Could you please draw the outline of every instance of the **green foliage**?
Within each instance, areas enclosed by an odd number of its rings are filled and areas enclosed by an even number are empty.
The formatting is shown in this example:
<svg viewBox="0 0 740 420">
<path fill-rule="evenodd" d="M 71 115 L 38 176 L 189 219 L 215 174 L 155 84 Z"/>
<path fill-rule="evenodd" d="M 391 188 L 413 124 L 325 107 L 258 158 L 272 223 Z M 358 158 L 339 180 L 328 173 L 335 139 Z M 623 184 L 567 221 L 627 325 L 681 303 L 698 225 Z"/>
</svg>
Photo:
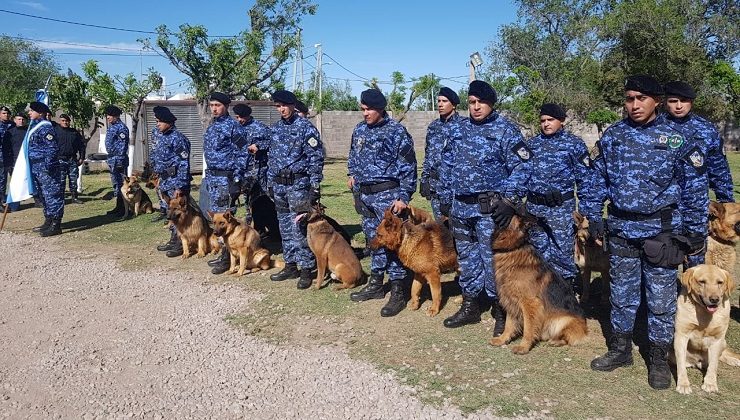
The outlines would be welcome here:
<svg viewBox="0 0 740 420">
<path fill-rule="evenodd" d="M 29 42 L 12 38 L 4 35 L 0 35 L 0 88 L 0 105 L 8 106 L 15 113 L 21 112 L 29 102 L 33 101 L 36 90 L 44 87 L 49 77 L 57 74 L 59 69 L 51 54 L 35 46 Z"/>
<path fill-rule="evenodd" d="M 588 113 L 586 117 L 586 122 L 596 125 L 600 134 L 602 133 L 605 126 L 615 122 L 620 119 L 620 115 L 613 111 L 608 109 L 598 109 Z"/>
<path fill-rule="evenodd" d="M 69 115 L 72 119 L 71 124 L 74 128 L 83 133 L 90 128 L 91 122 L 96 115 L 96 106 L 89 92 L 90 87 L 90 83 L 79 75 L 69 70 L 67 76 L 57 75 L 52 78 L 50 92 L 52 102 L 55 108 Z"/>
<path fill-rule="evenodd" d="M 331 111 L 359 111 L 359 99 L 352 94 L 351 86 L 347 80 L 343 83 L 337 82 L 328 82 L 324 81 L 322 84 L 322 97 L 319 103 L 317 90 L 299 91 L 295 92 L 297 97 L 305 103 L 312 109 L 314 113 L 318 113 L 324 110 Z M 322 81 L 326 79 L 322 77 Z"/>
</svg>

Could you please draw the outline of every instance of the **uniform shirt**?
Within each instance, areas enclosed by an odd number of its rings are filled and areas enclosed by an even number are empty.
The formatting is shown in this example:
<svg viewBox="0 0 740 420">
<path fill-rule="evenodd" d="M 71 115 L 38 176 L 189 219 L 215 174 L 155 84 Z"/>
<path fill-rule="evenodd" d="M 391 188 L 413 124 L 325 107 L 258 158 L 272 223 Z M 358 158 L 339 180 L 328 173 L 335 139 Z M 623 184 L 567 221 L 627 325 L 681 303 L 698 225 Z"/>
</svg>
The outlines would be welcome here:
<svg viewBox="0 0 740 420">
<path fill-rule="evenodd" d="M 162 177 L 162 182 L 168 184 L 172 184 L 172 188 L 161 188 L 166 191 L 175 188 L 182 188 L 189 186 L 191 178 L 190 171 L 190 162 L 189 162 L 191 146 L 189 141 L 174 125 L 163 133 L 156 128 L 153 129 L 152 136 L 155 146 L 152 153 L 153 171 Z"/>
<path fill-rule="evenodd" d="M 447 142 L 448 136 L 448 129 L 451 125 L 459 123 L 464 117 L 460 116 L 457 112 L 453 112 L 446 120 L 440 117 L 431 122 L 427 129 L 425 148 L 425 154 L 421 176 L 421 183 L 429 182 L 432 190 L 436 192 L 437 188 L 437 182 L 439 179 L 439 169 L 442 156 L 442 151 Z"/>
<path fill-rule="evenodd" d="M 117 157 L 125 157 L 128 155 L 129 137 L 129 132 L 128 128 L 121 120 L 117 120 L 107 128 L 105 143 L 108 158 Z"/>
<path fill-rule="evenodd" d="M 308 120 L 294 113 L 289 119 L 281 119 L 271 126 L 271 140 L 268 152 L 268 182 L 272 183 L 274 178 L 282 172 L 302 173 L 308 175 L 310 184 L 316 188 L 323 179 L 324 149 L 318 131 Z"/>
<path fill-rule="evenodd" d="M 55 130 L 51 124 L 45 120 L 32 120 L 28 129 L 33 130 L 38 124 L 42 125 L 32 133 L 28 142 L 28 154 L 30 162 L 35 165 L 42 164 L 39 166 L 48 168 L 53 165 L 58 165 L 58 147 Z"/>
<path fill-rule="evenodd" d="M 227 114 L 214 118 L 204 135 L 204 154 L 206 163 L 208 169 L 214 170 L 235 171 L 239 169 L 239 163 L 244 161 L 244 153 L 248 145 L 247 141 L 243 136 L 239 123 Z"/>
<path fill-rule="evenodd" d="M 254 173 L 258 166 L 266 165 L 267 161 L 267 150 L 270 144 L 270 128 L 260 121 L 250 117 L 250 120 L 243 125 L 240 124 L 242 135 L 246 140 L 247 147 L 253 144 L 257 145 L 258 151 L 255 155 L 248 152 L 243 155 L 243 160 L 240 164 L 240 168 L 244 170 L 244 176 L 254 177 L 257 173 Z"/>
<path fill-rule="evenodd" d="M 706 192 L 707 184 L 704 174 L 706 167 L 706 157 L 699 146 L 691 139 L 687 139 L 671 124 L 657 119 L 640 126 L 628 118 L 610 126 L 592 150 L 592 160 L 596 173 L 594 177 L 594 195 L 579 203 L 582 213 L 592 220 L 600 220 L 603 203 L 607 199 L 620 211 L 647 215 L 669 206 L 677 206 L 680 210 L 681 219 L 672 224 L 682 224 L 686 233 L 701 233 L 705 229 L 708 201 Z M 624 237 L 636 239 L 653 237 L 661 232 L 660 218 L 641 221 L 627 221 L 618 219 L 613 223 L 611 214 L 609 229 Z"/>
<path fill-rule="evenodd" d="M 408 203 L 416 189 L 417 177 L 417 163 L 412 138 L 403 125 L 386 115 L 377 124 L 369 125 L 363 121 L 357 125 L 353 131 L 348 160 L 348 167 L 349 175 L 353 177 L 356 185 L 373 184 L 391 180 L 399 182 L 400 188 L 400 200 Z"/>
<path fill-rule="evenodd" d="M 462 119 L 460 123 L 449 128 L 450 138 L 442 153 L 442 171 L 445 194 L 444 202 L 452 202 L 453 195 L 469 195 L 491 191 L 496 192 L 509 199 L 515 199 L 526 196 L 532 153 L 525 143 L 524 138 L 516 125 L 495 111 L 481 122 L 476 122 L 469 118 Z"/>
<path fill-rule="evenodd" d="M 676 118 L 667 113 L 663 113 L 659 117 L 673 123 L 683 134 L 685 138 L 693 139 L 701 146 L 706 157 L 707 174 L 709 186 L 715 193 L 718 202 L 734 202 L 732 175 L 725 154 L 722 139 L 713 124 L 705 119 L 693 113 L 681 118 Z"/>
<path fill-rule="evenodd" d="M 54 126 L 56 133 L 57 141 L 59 148 L 59 159 L 69 159 L 71 158 L 80 159 L 84 158 L 86 145 L 79 132 L 73 128 L 69 127 L 65 128 L 58 124 Z"/>
<path fill-rule="evenodd" d="M 8 121 L 6 122 L 0 122 L 0 168 L 4 167 L 4 162 L 10 157 L 9 149 L 7 150 L 5 149 L 9 147 L 9 142 L 7 145 L 5 139 L 6 134 L 11 128 L 15 127 L 14 121 Z M 9 165 L 13 165 L 13 163 L 9 163 Z"/>
<path fill-rule="evenodd" d="M 5 165 L 6 168 L 13 168 L 20 152 L 28 127 L 27 125 L 25 126 L 12 126 L 6 133 L 3 140 L 3 149 Z"/>
</svg>

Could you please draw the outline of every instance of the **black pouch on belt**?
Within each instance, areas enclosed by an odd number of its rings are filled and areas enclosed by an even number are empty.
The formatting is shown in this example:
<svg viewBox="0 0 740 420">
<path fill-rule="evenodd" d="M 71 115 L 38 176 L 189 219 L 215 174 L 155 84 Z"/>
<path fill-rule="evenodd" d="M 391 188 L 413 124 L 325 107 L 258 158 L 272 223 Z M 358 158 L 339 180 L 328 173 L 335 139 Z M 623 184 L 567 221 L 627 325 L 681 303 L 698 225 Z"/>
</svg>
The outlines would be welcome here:
<svg viewBox="0 0 740 420">
<path fill-rule="evenodd" d="M 649 262 L 660 267 L 671 268 L 675 268 L 684 262 L 685 252 L 678 241 L 674 239 L 673 235 L 669 233 L 662 233 L 653 238 L 644 240 L 643 249 L 644 258 Z"/>
<path fill-rule="evenodd" d="M 375 215 L 374 211 L 370 208 L 361 200 L 359 192 L 353 192 L 354 202 L 354 206 L 357 213 L 365 217 L 371 218 L 376 216 Z"/>
</svg>

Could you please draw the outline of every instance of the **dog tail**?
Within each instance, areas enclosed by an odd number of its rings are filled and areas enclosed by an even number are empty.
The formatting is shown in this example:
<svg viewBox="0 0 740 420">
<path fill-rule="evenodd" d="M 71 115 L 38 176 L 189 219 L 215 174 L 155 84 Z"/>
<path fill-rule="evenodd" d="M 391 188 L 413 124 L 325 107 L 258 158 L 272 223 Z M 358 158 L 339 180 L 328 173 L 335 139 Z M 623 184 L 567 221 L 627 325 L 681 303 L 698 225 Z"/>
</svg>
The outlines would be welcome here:
<svg viewBox="0 0 740 420">
<path fill-rule="evenodd" d="M 738 354 L 733 351 L 727 346 L 723 351 L 720 356 L 720 361 L 731 366 L 740 367 L 740 354 Z"/>
<path fill-rule="evenodd" d="M 285 262 L 282 260 L 277 260 L 279 259 L 272 260 L 271 258 L 270 268 L 281 268 L 285 267 Z"/>
</svg>

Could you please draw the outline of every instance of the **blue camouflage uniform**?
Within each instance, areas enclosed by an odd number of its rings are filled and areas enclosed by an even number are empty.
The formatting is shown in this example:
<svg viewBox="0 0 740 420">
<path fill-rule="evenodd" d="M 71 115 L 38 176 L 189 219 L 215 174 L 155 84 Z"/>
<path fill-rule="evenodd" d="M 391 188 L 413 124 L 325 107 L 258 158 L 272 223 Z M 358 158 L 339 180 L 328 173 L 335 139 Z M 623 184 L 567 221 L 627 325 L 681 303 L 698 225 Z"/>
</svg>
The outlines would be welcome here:
<svg viewBox="0 0 740 420">
<path fill-rule="evenodd" d="M 706 175 L 709 187 L 714 191 L 717 202 L 734 202 L 732 175 L 726 157 L 721 136 L 711 122 L 693 113 L 681 118 L 675 118 L 669 113 L 663 113 L 658 117 L 662 120 L 671 122 L 688 139 L 693 139 L 702 150 L 706 160 Z M 704 250 L 698 254 L 688 256 L 688 268 L 704 263 Z M 707 227 L 705 226 L 703 233 L 707 235 Z"/>
<path fill-rule="evenodd" d="M 6 195 L 7 175 L 12 167 L 14 166 L 14 162 L 5 162 L 4 160 L 5 156 L 10 156 L 9 150 L 4 150 L 6 143 L 4 140 L 6 132 L 15 125 L 13 121 L 8 121 L 4 122 L 0 122 L 0 204 L 5 202 Z M 10 142 L 7 142 L 7 146 L 10 146 Z"/>
<path fill-rule="evenodd" d="M 645 287 L 648 312 L 648 336 L 651 342 L 667 346 L 673 338 L 676 306 L 677 266 L 659 266 L 648 261 L 643 246 L 644 241 L 662 234 L 701 234 L 706 230 L 708 201 L 706 190 L 706 157 L 701 146 L 691 139 L 685 137 L 673 125 L 657 119 L 640 126 L 628 118 L 611 126 L 596 144 L 591 155 L 595 171 L 593 191 L 594 195 L 580 201 L 581 212 L 591 221 L 600 220 L 604 201 L 609 198 L 608 229 L 610 254 L 611 298 L 611 322 L 614 333 L 632 334 L 637 310 L 641 300 L 641 284 Z"/>
<path fill-rule="evenodd" d="M 128 151 L 129 143 L 129 131 L 127 126 L 119 119 L 109 126 L 106 133 L 105 143 L 108 156 L 107 163 L 109 167 L 114 196 L 117 197 L 123 184 L 123 179 L 127 171 L 129 163 Z"/>
<path fill-rule="evenodd" d="M 250 120 L 243 125 L 240 124 L 242 134 L 246 140 L 247 147 L 253 144 L 257 145 L 258 150 L 254 155 L 247 152 L 244 156 L 244 161 L 240 165 L 243 171 L 241 176 L 242 184 L 242 191 L 244 195 L 245 202 L 245 206 L 248 210 L 251 202 L 259 196 L 266 193 L 268 188 L 267 181 L 267 152 L 270 145 L 271 133 L 269 127 L 260 121 L 250 117 Z"/>
<path fill-rule="evenodd" d="M 214 119 L 204 135 L 204 154 L 207 167 L 205 184 L 210 200 L 210 211 L 217 212 L 224 212 L 230 208 L 234 213 L 236 209 L 231 206 L 231 196 L 239 192 L 238 178 L 241 174 L 239 164 L 244 161 L 244 154 L 247 146 L 247 141 L 243 136 L 238 122 L 226 114 Z"/>
<path fill-rule="evenodd" d="M 481 121 L 474 121 L 469 118 L 462 119 L 460 123 L 449 128 L 450 138 L 442 153 L 441 174 L 445 192 L 441 198 L 442 202 L 451 202 L 450 224 L 455 238 L 460 268 L 459 284 L 465 297 L 476 299 L 484 288 L 489 297 L 497 299 L 494 273 L 491 240 L 495 225 L 490 213 L 483 213 L 478 199 L 495 194 L 514 203 L 520 202 L 525 195 L 532 153 L 525 144 L 524 138 L 516 125 L 495 111 Z"/>
<path fill-rule="evenodd" d="M 267 174 L 269 186 L 272 190 L 282 239 L 283 253 L 285 262 L 299 265 L 303 269 L 314 269 L 316 262 L 305 237 L 295 219 L 298 214 L 310 211 L 310 189 L 318 189 L 323 178 L 324 150 L 318 131 L 307 119 L 299 116 L 294 112 L 288 120 L 282 118 L 271 127 L 271 140 L 268 153 L 268 169 Z"/>
<path fill-rule="evenodd" d="M 387 209 L 398 199 L 408 204 L 417 185 L 417 163 L 412 138 L 405 128 L 386 114 L 377 124 L 369 125 L 364 121 L 358 124 L 353 131 L 348 159 L 348 173 L 354 180 L 355 208 L 362 217 L 362 228 L 368 244 L 375 238 L 377 229 Z M 390 281 L 402 280 L 408 274 L 396 254 L 383 248 L 372 251 L 371 272 L 376 275 L 383 275 L 387 272 Z"/>
<path fill-rule="evenodd" d="M 439 182 L 439 170 L 442 150 L 446 144 L 448 136 L 447 130 L 451 125 L 459 123 L 463 118 L 457 112 L 453 112 L 447 119 L 439 118 L 430 123 L 427 129 L 425 148 L 425 155 L 420 182 L 422 186 L 428 182 L 431 196 L 427 197 L 430 201 L 434 217 L 438 220 L 442 215 L 440 209 L 440 200 L 438 191 L 442 189 L 442 185 Z"/>
<path fill-rule="evenodd" d="M 31 173 L 41 191 L 44 205 L 44 214 L 46 218 L 62 220 L 64 212 L 64 185 L 60 175 L 60 167 L 58 159 L 58 147 L 55 130 L 51 123 L 45 120 L 31 120 L 29 127 L 29 131 L 33 130 L 28 141 L 28 155 L 31 167 Z"/>
<path fill-rule="evenodd" d="M 153 172 L 158 174 L 160 180 L 159 187 L 160 192 L 172 197 L 177 189 L 187 193 L 190 189 L 190 183 L 192 179 L 190 172 L 190 154 L 191 146 L 189 140 L 173 125 L 166 132 L 162 133 L 156 127 L 153 129 L 151 137 L 155 145 L 152 154 L 151 158 L 153 165 Z M 160 203 L 162 209 L 167 211 L 167 203 L 161 200 Z"/>
<path fill-rule="evenodd" d="M 557 272 L 572 285 L 578 275 L 578 271 L 574 259 L 574 240 L 575 234 L 573 214 L 576 208 L 574 188 L 576 185 L 579 197 L 592 193 L 590 186 L 593 175 L 588 149 L 582 139 L 562 129 L 549 136 L 542 133 L 528 140 L 527 145 L 533 153 L 531 163 L 527 197 L 527 211 L 538 218 L 538 225 L 530 230 L 530 241 L 552 267 Z M 557 190 L 562 198 L 559 203 L 547 203 L 544 195 Z"/>
</svg>

